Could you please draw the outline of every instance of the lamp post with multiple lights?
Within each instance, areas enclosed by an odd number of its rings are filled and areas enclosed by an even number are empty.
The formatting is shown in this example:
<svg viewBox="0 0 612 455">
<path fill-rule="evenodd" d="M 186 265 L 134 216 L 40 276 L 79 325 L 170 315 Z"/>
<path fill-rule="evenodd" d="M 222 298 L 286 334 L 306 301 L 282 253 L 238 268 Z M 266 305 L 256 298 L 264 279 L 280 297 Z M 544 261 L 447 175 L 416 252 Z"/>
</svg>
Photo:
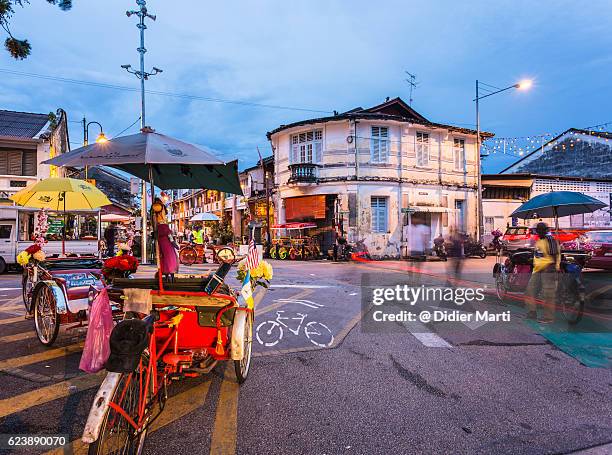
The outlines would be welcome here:
<svg viewBox="0 0 612 455">
<path fill-rule="evenodd" d="M 480 125 L 479 102 L 480 100 L 491 96 L 511 89 L 526 90 L 532 86 L 532 80 L 524 80 L 520 82 L 504 88 L 499 88 L 484 84 L 495 89 L 494 91 L 490 91 L 480 96 L 480 85 L 483 83 L 476 79 L 476 96 L 474 100 L 476 108 L 476 120 L 477 136 L 476 140 L 477 148 L 477 174 L 478 178 L 477 182 L 478 186 L 477 203 L 477 218 L 478 222 L 477 231 L 477 239 L 481 241 L 484 230 L 484 224 L 482 194 L 481 169 L 481 136 Z"/>
<path fill-rule="evenodd" d="M 156 16 L 149 13 L 146 6 L 146 0 L 136 0 L 139 9 L 125 12 L 128 18 L 135 14 L 139 18 L 139 22 L 136 25 L 140 32 L 140 45 L 137 49 L 140 59 L 140 70 L 133 70 L 130 64 L 121 65 L 128 73 L 133 74 L 140 80 L 141 104 L 141 111 L 140 120 L 141 132 L 146 128 L 145 108 L 145 82 L 151 76 L 161 73 L 161 69 L 153 67 L 151 72 L 145 72 L 144 54 L 148 51 L 145 47 L 145 31 L 147 27 L 145 23 L 145 19 L 156 20 Z M 142 264 L 148 264 L 147 249 L 147 200 L 146 183 L 142 180 L 141 212 L 142 224 Z M 154 195 L 154 189 L 151 184 L 151 194 Z"/>
</svg>

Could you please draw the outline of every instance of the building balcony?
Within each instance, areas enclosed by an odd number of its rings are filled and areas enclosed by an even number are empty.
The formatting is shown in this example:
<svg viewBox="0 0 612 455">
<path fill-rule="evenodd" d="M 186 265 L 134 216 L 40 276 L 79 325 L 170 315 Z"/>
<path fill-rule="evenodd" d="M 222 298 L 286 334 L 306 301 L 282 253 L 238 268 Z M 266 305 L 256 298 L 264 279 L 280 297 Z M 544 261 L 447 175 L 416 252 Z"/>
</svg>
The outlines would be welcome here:
<svg viewBox="0 0 612 455">
<path fill-rule="evenodd" d="M 317 183 L 318 177 L 318 169 L 319 165 L 312 163 L 301 163 L 289 165 L 289 169 L 291 173 L 288 183 Z"/>
</svg>

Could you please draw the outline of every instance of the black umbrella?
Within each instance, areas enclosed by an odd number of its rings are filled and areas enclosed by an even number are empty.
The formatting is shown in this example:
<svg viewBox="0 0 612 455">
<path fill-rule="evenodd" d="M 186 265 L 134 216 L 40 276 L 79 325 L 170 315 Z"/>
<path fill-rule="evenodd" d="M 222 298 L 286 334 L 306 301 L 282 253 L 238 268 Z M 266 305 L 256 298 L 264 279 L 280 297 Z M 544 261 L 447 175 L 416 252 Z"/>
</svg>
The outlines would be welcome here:
<svg viewBox="0 0 612 455">
<path fill-rule="evenodd" d="M 180 189 L 203 188 L 222 191 L 242 195 L 237 169 L 237 161 L 226 163 L 216 157 L 212 150 L 187 143 L 156 132 L 146 128 L 143 132 L 127 136 L 118 137 L 102 143 L 93 143 L 45 161 L 42 163 L 53 165 L 79 167 L 103 165 L 120 169 L 144 180 L 148 180 L 160 189 Z"/>
</svg>

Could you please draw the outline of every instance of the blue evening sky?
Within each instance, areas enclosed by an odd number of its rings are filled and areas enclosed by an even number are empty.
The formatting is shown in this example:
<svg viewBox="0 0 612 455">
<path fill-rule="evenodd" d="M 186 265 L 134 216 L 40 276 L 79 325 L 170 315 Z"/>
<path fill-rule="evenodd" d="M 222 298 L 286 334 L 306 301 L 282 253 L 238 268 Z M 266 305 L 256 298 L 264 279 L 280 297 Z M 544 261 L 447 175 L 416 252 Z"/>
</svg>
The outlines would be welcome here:
<svg viewBox="0 0 612 455">
<path fill-rule="evenodd" d="M 386 96 L 409 98 L 404 70 L 417 74 L 420 84 L 414 95 L 414 108 L 433 121 L 470 126 L 474 125 L 474 86 L 476 78 L 493 85 L 504 87 L 526 77 L 536 81 L 529 92 L 508 91 L 482 101 L 482 128 L 502 136 L 527 136 L 574 127 L 584 127 L 611 121 L 612 35 L 610 31 L 611 1 L 478 0 L 370 1 L 355 0 L 273 1 L 172 1 L 150 0 L 147 5 L 158 21 L 148 23 L 146 67 L 157 66 L 165 71 L 147 82 L 151 90 L 328 111 L 379 104 Z M 65 13 L 41 0 L 32 0 L 32 4 L 17 10 L 12 22 L 13 35 L 28 38 L 33 48 L 30 58 L 16 62 L 5 52 L 0 52 L 0 69 L 137 87 L 137 80 L 119 67 L 124 64 L 138 65 L 136 16 L 128 19 L 124 11 L 137 8 L 133 0 L 74 0 L 74 9 Z M 148 95 L 147 123 L 160 132 L 220 150 L 223 159 L 239 158 L 241 168 L 257 162 L 256 145 L 265 156 L 271 154 L 265 133 L 279 125 L 323 114 Z M 62 106 L 72 120 L 98 120 L 112 137 L 139 117 L 139 93 L 78 85 L 0 73 L 0 108 L 46 113 Z M 497 155 L 486 160 L 485 171 L 496 172 L 517 158 Z M 82 141 L 82 132 L 77 123 L 71 123 L 72 148 Z"/>
</svg>

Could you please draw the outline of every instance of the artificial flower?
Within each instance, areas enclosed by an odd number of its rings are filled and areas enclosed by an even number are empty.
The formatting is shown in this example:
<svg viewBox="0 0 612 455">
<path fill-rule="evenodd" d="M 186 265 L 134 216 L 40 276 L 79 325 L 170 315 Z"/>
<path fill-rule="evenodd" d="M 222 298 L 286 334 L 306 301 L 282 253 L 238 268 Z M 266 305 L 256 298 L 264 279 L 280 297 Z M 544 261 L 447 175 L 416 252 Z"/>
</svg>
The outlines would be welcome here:
<svg viewBox="0 0 612 455">
<path fill-rule="evenodd" d="M 36 244 L 34 244 L 30 246 L 25 250 L 28 254 L 32 255 L 40 251 L 41 251 L 41 249 L 40 245 Z"/>
<path fill-rule="evenodd" d="M 29 263 L 31 256 L 27 251 L 23 251 L 17 256 L 17 260 L 18 264 L 24 267 Z"/>
<path fill-rule="evenodd" d="M 46 259 L 46 255 L 45 254 L 42 250 L 39 250 L 33 254 L 32 257 L 35 260 L 39 262 L 41 262 L 45 260 Z"/>
</svg>

